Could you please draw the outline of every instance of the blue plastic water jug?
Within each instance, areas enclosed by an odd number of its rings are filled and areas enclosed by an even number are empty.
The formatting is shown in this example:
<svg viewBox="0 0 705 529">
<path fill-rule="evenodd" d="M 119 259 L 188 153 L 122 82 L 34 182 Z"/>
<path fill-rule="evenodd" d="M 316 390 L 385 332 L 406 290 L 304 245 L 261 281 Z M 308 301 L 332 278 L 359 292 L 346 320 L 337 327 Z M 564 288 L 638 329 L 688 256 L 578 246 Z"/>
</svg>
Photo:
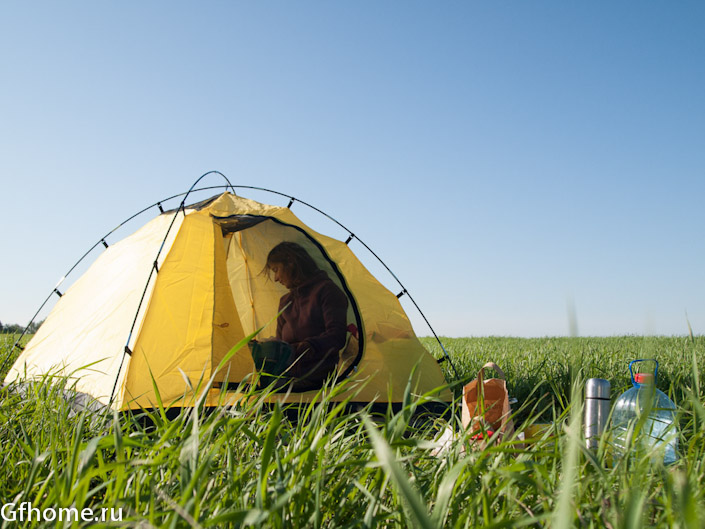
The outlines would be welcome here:
<svg viewBox="0 0 705 529">
<path fill-rule="evenodd" d="M 647 450 L 663 461 L 666 465 L 674 463 L 677 457 L 677 434 L 675 422 L 675 405 L 668 396 L 656 388 L 658 361 L 652 360 L 635 360 L 628 364 L 633 386 L 617 398 L 613 408 L 611 423 L 615 453 L 618 457 L 624 455 L 628 448 Z M 633 365 L 639 362 L 655 362 L 655 373 L 634 373 Z M 642 425 L 638 424 L 643 417 Z"/>
</svg>

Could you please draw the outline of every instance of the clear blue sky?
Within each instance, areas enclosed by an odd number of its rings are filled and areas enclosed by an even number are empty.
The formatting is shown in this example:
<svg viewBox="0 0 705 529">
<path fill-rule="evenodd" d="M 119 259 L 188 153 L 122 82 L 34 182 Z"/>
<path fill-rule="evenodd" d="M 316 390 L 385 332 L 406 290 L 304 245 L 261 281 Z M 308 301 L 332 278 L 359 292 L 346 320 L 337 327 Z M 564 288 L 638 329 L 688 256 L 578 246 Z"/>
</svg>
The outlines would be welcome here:
<svg viewBox="0 0 705 529">
<path fill-rule="evenodd" d="M 353 2 L 18 2 L 0 3 L 0 161 L 1 195 L 0 322 L 25 324 L 57 281 L 94 242 L 132 213 L 164 197 L 184 191 L 203 173 L 216 168 L 237 184 L 269 187 L 312 203 L 340 220 L 378 253 L 410 291 L 438 333 L 451 336 L 492 335 L 539 336 L 568 334 L 572 306 L 580 335 L 687 334 L 686 312 L 695 333 L 705 334 L 705 5 L 701 1 L 503 2 L 369 1 Z M 344 238 L 333 224 L 312 222 L 322 232 Z M 419 335 L 430 334 L 406 302 Z"/>
</svg>

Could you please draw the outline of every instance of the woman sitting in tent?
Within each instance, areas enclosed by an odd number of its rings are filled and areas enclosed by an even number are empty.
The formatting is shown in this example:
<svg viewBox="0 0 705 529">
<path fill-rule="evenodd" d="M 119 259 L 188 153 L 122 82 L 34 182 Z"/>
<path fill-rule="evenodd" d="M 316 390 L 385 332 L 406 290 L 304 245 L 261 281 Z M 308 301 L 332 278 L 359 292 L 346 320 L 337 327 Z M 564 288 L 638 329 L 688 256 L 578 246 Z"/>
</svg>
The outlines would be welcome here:
<svg viewBox="0 0 705 529">
<path fill-rule="evenodd" d="M 320 387 L 325 379 L 335 371 L 338 361 L 338 354 L 345 344 L 347 329 L 347 313 L 348 299 L 344 293 L 315 262 L 301 245 L 291 242 L 281 242 L 268 253 L 266 269 L 273 274 L 273 278 L 290 291 L 280 298 L 279 308 L 280 314 L 277 321 L 276 339 L 286 342 L 291 346 L 292 351 L 284 376 L 284 380 L 293 380 L 293 391 L 304 391 Z"/>
</svg>

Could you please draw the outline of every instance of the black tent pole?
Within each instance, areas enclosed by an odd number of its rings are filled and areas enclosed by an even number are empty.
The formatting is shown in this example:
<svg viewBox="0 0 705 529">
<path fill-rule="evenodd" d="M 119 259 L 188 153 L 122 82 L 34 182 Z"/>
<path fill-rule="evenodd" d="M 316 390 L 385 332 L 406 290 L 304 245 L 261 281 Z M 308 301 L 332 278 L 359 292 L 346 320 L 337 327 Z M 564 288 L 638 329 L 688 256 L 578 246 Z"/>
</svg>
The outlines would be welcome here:
<svg viewBox="0 0 705 529">
<path fill-rule="evenodd" d="M 2 371 L 10 358 L 15 348 L 23 349 L 19 344 L 29 328 L 51 297 L 58 292 L 58 287 L 95 248 L 103 245 L 104 249 L 108 248 L 106 239 L 128 222 L 155 207 L 159 208 L 160 213 L 164 213 L 162 203 L 184 196 L 175 214 L 181 210 L 185 211 L 187 198 L 191 193 L 215 189 L 230 188 L 235 195 L 235 189 L 249 189 L 262 191 L 285 197 L 290 200 L 289 207 L 295 202 L 299 202 L 329 219 L 350 234 L 345 244 L 351 243 L 352 239 L 357 239 L 363 246 L 392 276 L 402 289 L 401 295 L 407 295 L 428 326 L 442 350 L 444 357 L 450 364 L 458 380 L 459 374 L 443 344 L 423 312 L 398 278 L 386 264 L 369 246 L 350 230 L 337 220 L 318 208 L 306 202 L 284 193 L 261 187 L 240 185 L 234 186 L 224 174 L 218 171 L 209 171 L 200 176 L 194 183 L 187 192 L 176 194 L 158 201 L 144 208 L 126 219 L 98 240 L 67 272 L 43 302 L 4 359 L 0 369 Z M 226 185 L 211 186 L 195 189 L 202 179 L 211 174 L 218 175 L 225 179 Z M 144 292 L 135 316 L 136 321 L 152 275 L 155 270 L 154 265 L 150 272 Z M 154 262 L 156 263 L 175 220 L 175 216 L 170 225 Z M 130 332 L 118 375 L 119 376 L 132 333 L 134 329 L 134 323 Z M 111 394 L 111 404 L 113 399 L 118 379 L 116 378 L 115 385 Z"/>
</svg>

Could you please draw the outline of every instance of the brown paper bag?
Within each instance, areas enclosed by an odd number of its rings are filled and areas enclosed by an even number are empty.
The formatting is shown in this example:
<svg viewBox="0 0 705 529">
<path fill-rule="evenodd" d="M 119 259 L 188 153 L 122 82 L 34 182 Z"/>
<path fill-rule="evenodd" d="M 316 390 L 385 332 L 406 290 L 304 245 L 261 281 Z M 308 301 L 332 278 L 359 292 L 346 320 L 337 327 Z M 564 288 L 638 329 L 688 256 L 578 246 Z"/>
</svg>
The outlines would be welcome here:
<svg viewBox="0 0 705 529">
<path fill-rule="evenodd" d="M 466 385 L 463 392 L 461 421 L 464 428 L 469 431 L 476 447 L 484 448 L 495 433 L 499 432 L 493 441 L 499 440 L 512 434 L 514 430 L 509 399 L 504 372 L 494 362 L 488 362 L 480 370 L 476 379 Z M 493 369 L 499 374 L 501 378 L 484 379 L 484 371 L 487 367 Z"/>
</svg>

